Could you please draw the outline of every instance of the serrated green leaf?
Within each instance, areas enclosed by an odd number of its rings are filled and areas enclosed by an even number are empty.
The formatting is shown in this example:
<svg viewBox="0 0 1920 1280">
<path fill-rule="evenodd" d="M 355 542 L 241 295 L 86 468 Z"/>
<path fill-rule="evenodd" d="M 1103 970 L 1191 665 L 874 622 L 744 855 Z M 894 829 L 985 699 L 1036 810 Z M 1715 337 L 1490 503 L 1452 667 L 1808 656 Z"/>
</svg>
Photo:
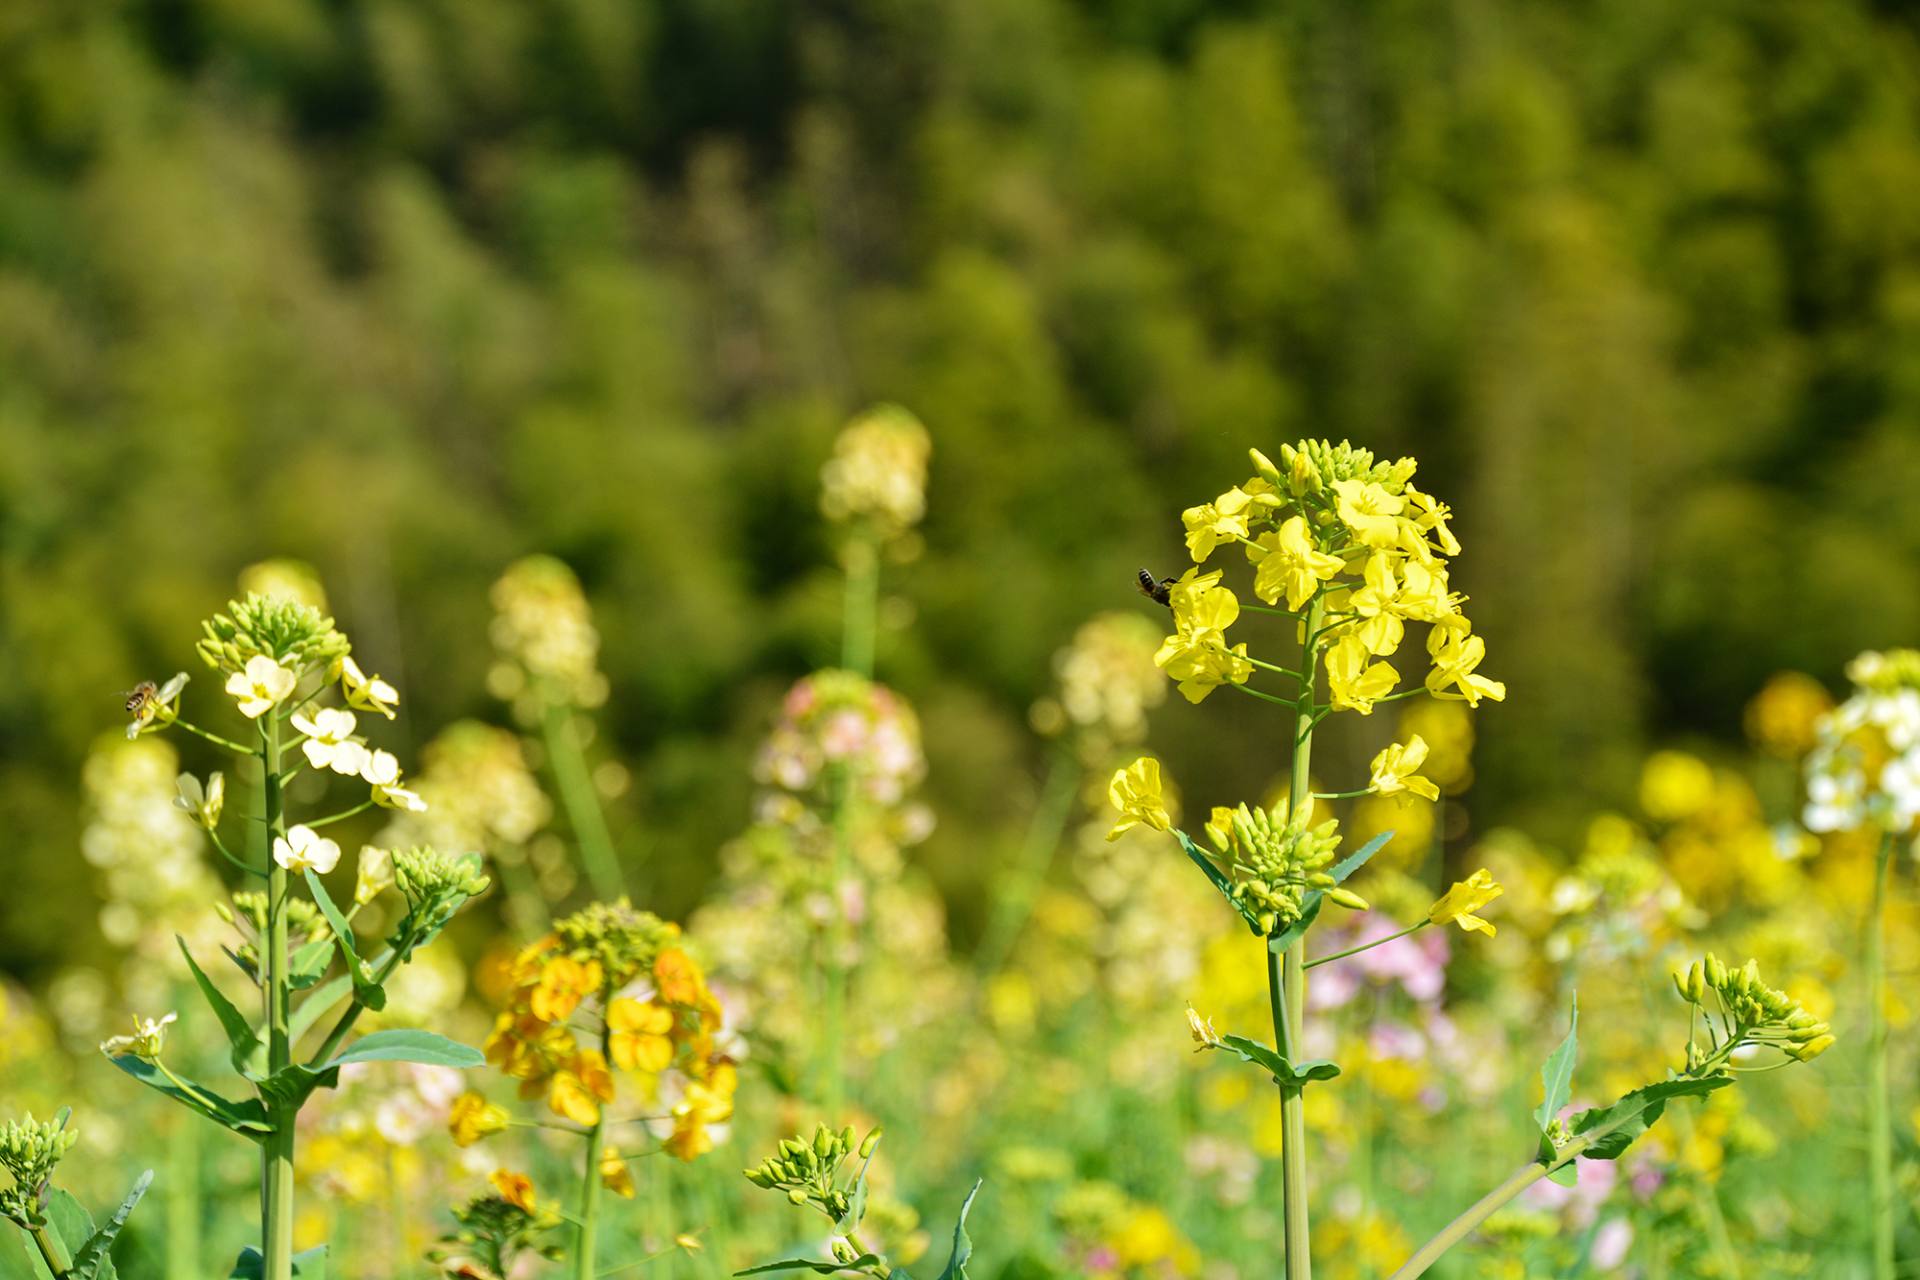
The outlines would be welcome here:
<svg viewBox="0 0 1920 1280">
<path fill-rule="evenodd" d="M 1572 1006 L 1569 1029 L 1563 1041 L 1548 1058 L 1542 1069 L 1543 1100 L 1534 1113 L 1537 1126 L 1544 1132 L 1570 1100 L 1572 1080 L 1577 1060 L 1577 1036 L 1578 1010 L 1576 993 Z"/>
<path fill-rule="evenodd" d="M 952 1251 L 948 1263 L 936 1280 L 967 1280 L 966 1264 L 970 1260 L 973 1248 L 971 1240 L 966 1230 L 967 1217 L 982 1185 L 982 1181 L 976 1181 L 961 1207 L 954 1231 Z"/>
<path fill-rule="evenodd" d="M 200 991 L 220 1022 L 229 1040 L 231 1061 L 237 1071 L 244 1073 L 260 1042 L 249 1020 L 215 985 L 193 957 L 184 938 L 176 934 L 176 942 Z"/>
<path fill-rule="evenodd" d="M 402 1061 L 461 1068 L 484 1066 L 485 1058 L 480 1051 L 433 1032 L 415 1029 L 376 1031 L 363 1037 L 326 1064 L 329 1069 L 359 1061 Z"/>
<path fill-rule="evenodd" d="M 1214 862 L 1184 831 L 1173 829 L 1173 834 L 1190 860 L 1203 872 L 1227 901 L 1242 917 L 1252 932 L 1259 936 L 1262 932 L 1254 914 L 1242 904 L 1233 898 L 1231 893 L 1232 881 Z"/>
<path fill-rule="evenodd" d="M 262 1104 L 256 1099 L 237 1102 L 224 1098 L 202 1085 L 187 1080 L 195 1092 L 188 1093 L 150 1063 L 130 1055 L 109 1058 L 112 1064 L 141 1082 L 237 1133 L 256 1141 L 274 1131 Z"/>
<path fill-rule="evenodd" d="M 112 1244 L 153 1181 L 153 1171 L 148 1170 L 142 1173 L 113 1215 L 89 1236 L 81 1249 L 73 1254 L 70 1274 L 78 1280 L 107 1280 L 115 1274 L 109 1255 Z"/>
<path fill-rule="evenodd" d="M 293 1280 L 325 1280 L 328 1246 L 321 1245 L 295 1255 L 290 1260 Z M 264 1274 L 264 1259 L 260 1251 L 252 1246 L 246 1246 L 241 1252 L 229 1274 L 228 1280 L 261 1280 Z"/>
<path fill-rule="evenodd" d="M 734 1272 L 734 1276 L 746 1276 L 782 1272 L 806 1270 L 824 1275 L 870 1267 L 882 1260 L 875 1254 L 862 1254 L 849 1262 L 802 1259 L 785 1259 Z"/>
<path fill-rule="evenodd" d="M 1732 1083 L 1730 1076 L 1711 1076 L 1703 1078 L 1683 1078 L 1652 1084 L 1631 1092 L 1607 1107 L 1589 1110 L 1576 1115 L 1568 1127 L 1574 1136 L 1599 1134 L 1580 1154 L 1586 1159 L 1614 1160 L 1660 1118 L 1668 1101 L 1678 1097 L 1703 1096 Z"/>
<path fill-rule="evenodd" d="M 1341 1073 L 1341 1069 L 1331 1061 L 1316 1059 L 1293 1064 L 1277 1051 L 1261 1042 L 1240 1035 L 1229 1034 L 1218 1037 L 1218 1044 L 1232 1051 L 1244 1060 L 1261 1066 L 1269 1071 L 1277 1082 L 1301 1088 L 1308 1083 L 1333 1079 Z"/>
<path fill-rule="evenodd" d="M 1347 857 L 1334 865 L 1330 874 L 1336 883 L 1343 883 L 1366 864 L 1368 860 L 1392 838 L 1395 832 L 1389 829 L 1374 836 Z"/>
</svg>

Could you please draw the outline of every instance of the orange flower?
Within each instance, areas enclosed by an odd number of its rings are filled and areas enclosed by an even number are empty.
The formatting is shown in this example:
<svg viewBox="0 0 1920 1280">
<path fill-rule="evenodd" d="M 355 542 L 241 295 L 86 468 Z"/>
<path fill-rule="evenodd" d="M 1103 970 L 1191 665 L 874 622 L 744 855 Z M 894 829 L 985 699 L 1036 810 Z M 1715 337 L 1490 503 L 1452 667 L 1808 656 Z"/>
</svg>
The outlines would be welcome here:
<svg viewBox="0 0 1920 1280">
<path fill-rule="evenodd" d="M 576 1043 L 571 1033 L 563 1027 L 549 1024 L 529 1014 L 507 1011 L 499 1015 L 484 1047 L 486 1058 L 508 1076 L 524 1080 L 543 1079 L 576 1055 Z"/>
<path fill-rule="evenodd" d="M 573 1013 L 583 999 L 598 992 L 604 979 L 601 965 L 597 960 L 577 961 L 566 955 L 555 955 L 541 966 L 538 982 L 529 994 L 528 1008 L 534 1016 L 547 1023 L 562 1022 Z"/>
<path fill-rule="evenodd" d="M 548 1104 L 556 1114 L 585 1126 L 592 1126 L 599 1121 L 601 1103 L 611 1102 L 615 1096 L 613 1079 L 605 1060 L 597 1050 L 582 1050 L 569 1068 L 555 1072 L 548 1090 Z"/>
<path fill-rule="evenodd" d="M 607 1012 L 612 1061 L 621 1069 L 656 1074 L 672 1063 L 674 1052 L 671 1036 L 675 1022 L 673 1011 L 658 1003 L 622 999 L 613 1001 Z"/>
<path fill-rule="evenodd" d="M 488 1103 L 481 1093 L 468 1091 L 455 1100 L 449 1112 L 449 1129 L 457 1145 L 464 1148 L 478 1141 L 483 1137 L 503 1130 L 507 1127 L 509 1118 L 507 1112 L 499 1106 Z"/>
<path fill-rule="evenodd" d="M 636 1187 L 630 1166 L 614 1147 L 608 1147 L 602 1152 L 600 1174 L 603 1185 L 615 1194 L 628 1199 L 636 1197 Z"/>
<path fill-rule="evenodd" d="M 536 1211 L 532 1180 L 526 1175 L 500 1168 L 489 1175 L 489 1182 L 502 1199 L 532 1216 Z"/>
<path fill-rule="evenodd" d="M 697 1003 L 704 992 L 704 982 L 700 971 L 691 958 L 682 949 L 666 948 L 659 953 L 654 963 L 653 970 L 660 997 L 669 1003 L 689 1006 Z"/>
</svg>

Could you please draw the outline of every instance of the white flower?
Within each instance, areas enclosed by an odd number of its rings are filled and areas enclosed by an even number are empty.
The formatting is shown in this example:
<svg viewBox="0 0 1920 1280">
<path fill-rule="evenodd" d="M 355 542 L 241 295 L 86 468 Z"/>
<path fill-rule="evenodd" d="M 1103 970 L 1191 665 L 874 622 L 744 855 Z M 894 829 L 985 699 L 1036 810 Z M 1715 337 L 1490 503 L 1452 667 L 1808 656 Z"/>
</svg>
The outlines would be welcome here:
<svg viewBox="0 0 1920 1280">
<path fill-rule="evenodd" d="M 396 756 L 384 750 L 376 750 L 369 755 L 361 770 L 361 776 L 372 788 L 372 799 L 382 807 L 423 813 L 428 806 L 416 793 L 401 786 L 401 769 Z"/>
<path fill-rule="evenodd" d="M 291 694 L 297 682 L 296 674 L 266 655 L 255 655 L 248 660 L 244 670 L 230 675 L 225 686 L 226 691 L 237 698 L 240 711 L 249 718 L 256 718 L 275 707 Z"/>
<path fill-rule="evenodd" d="M 359 852 L 354 900 L 356 905 L 363 905 L 371 901 L 394 882 L 392 853 L 388 850 L 367 844 Z"/>
<path fill-rule="evenodd" d="M 169 1012 L 157 1020 L 134 1016 L 134 1030 L 132 1034 L 112 1037 L 100 1044 L 103 1053 L 111 1057 L 131 1056 L 150 1061 L 158 1058 L 163 1048 L 167 1029 L 177 1018 L 175 1012 Z"/>
<path fill-rule="evenodd" d="M 350 656 L 341 656 L 336 665 L 343 692 L 349 705 L 362 710 L 375 712 L 393 720 L 398 700 L 397 690 L 379 676 L 367 677 Z"/>
<path fill-rule="evenodd" d="M 177 780 L 177 794 L 173 802 L 174 806 L 189 815 L 197 823 L 210 831 L 217 826 L 223 809 L 224 799 L 224 773 L 217 771 L 210 775 L 204 787 L 194 775 L 182 773 Z"/>
<path fill-rule="evenodd" d="M 1890 809 L 1887 826 L 1894 832 L 1909 831 L 1920 818 L 1920 751 L 1912 751 L 1889 762 L 1881 771 L 1880 788 L 1886 797 Z"/>
<path fill-rule="evenodd" d="M 364 745 L 352 736 L 357 718 L 350 712 L 332 708 L 322 708 L 310 718 L 297 711 L 291 718 L 293 726 L 308 738 L 301 745 L 308 762 L 315 768 L 329 768 L 338 773 L 349 776 L 359 773 L 366 763 L 368 752 Z"/>
<path fill-rule="evenodd" d="M 284 869 L 297 872 L 310 870 L 323 875 L 329 872 L 337 865 L 341 855 L 340 846 L 334 841 L 320 835 L 307 825 L 294 825 L 285 836 L 276 837 L 273 848 L 274 861 Z"/>
</svg>

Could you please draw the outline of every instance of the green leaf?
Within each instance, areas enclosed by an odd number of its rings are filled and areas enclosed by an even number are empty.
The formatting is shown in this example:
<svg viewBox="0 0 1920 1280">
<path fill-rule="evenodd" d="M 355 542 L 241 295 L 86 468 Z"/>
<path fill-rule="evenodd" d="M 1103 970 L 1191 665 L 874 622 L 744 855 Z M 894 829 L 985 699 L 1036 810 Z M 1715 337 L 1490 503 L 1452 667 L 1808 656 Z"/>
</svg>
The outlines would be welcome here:
<svg viewBox="0 0 1920 1280">
<path fill-rule="evenodd" d="M 1534 1113 L 1537 1126 L 1544 1132 L 1570 1100 L 1572 1080 L 1577 1058 L 1577 1034 L 1578 1012 L 1576 992 L 1573 1001 L 1569 1029 L 1563 1041 L 1547 1060 L 1542 1069 L 1543 1100 Z"/>
<path fill-rule="evenodd" d="M 321 1245 L 295 1255 L 290 1260 L 293 1280 L 325 1280 L 328 1246 Z M 246 1246 L 241 1252 L 229 1274 L 228 1280 L 261 1280 L 264 1274 L 264 1259 L 260 1251 L 252 1246 Z"/>
<path fill-rule="evenodd" d="M 52 1188 L 46 1209 L 49 1228 L 65 1246 L 68 1255 L 71 1259 L 94 1234 L 95 1227 L 90 1214 L 70 1193 L 58 1188 Z M 110 1263 L 100 1275 L 104 1280 L 115 1275 Z"/>
<path fill-rule="evenodd" d="M 806 1259 L 786 1259 L 734 1272 L 735 1277 L 790 1271 L 809 1270 L 818 1274 L 827 1275 L 870 1267 L 882 1260 L 875 1254 L 863 1254 L 849 1262 L 821 1261 Z"/>
<path fill-rule="evenodd" d="M 1558 1185 L 1566 1187 L 1573 1187 L 1577 1185 L 1577 1161 L 1570 1161 L 1548 1171 L 1547 1178 Z"/>
<path fill-rule="evenodd" d="M 338 1080 L 338 1068 L 315 1069 L 298 1063 L 291 1063 L 279 1071 L 255 1081 L 262 1098 L 270 1106 L 297 1111 L 311 1093 L 318 1087 L 335 1087 Z"/>
<path fill-rule="evenodd" d="M 411 1029 L 378 1031 L 363 1037 L 325 1065 L 330 1068 L 361 1061 L 402 1061 L 462 1068 L 484 1066 L 485 1058 L 480 1051 L 430 1031 Z"/>
<path fill-rule="evenodd" d="M 1283 954 L 1296 942 L 1302 938 L 1316 919 L 1323 906 L 1323 894 L 1313 890 L 1303 898 L 1301 915 L 1280 932 L 1270 936 L 1268 943 L 1269 950 L 1276 954 Z"/>
<path fill-rule="evenodd" d="M 376 1010 L 385 1007 L 385 992 L 369 977 L 369 968 L 358 953 L 351 926 L 332 899 L 319 876 L 309 868 L 305 873 L 310 892 L 341 946 L 352 987 L 361 1003 Z"/>
<path fill-rule="evenodd" d="M 304 944 L 293 953 L 289 964 L 288 985 L 292 990 L 302 990 L 313 986 L 321 981 L 330 965 L 335 945 L 335 938 L 326 937 Z"/>
<path fill-rule="evenodd" d="M 1580 1154 L 1585 1158 L 1601 1160 L 1615 1159 L 1660 1118 L 1668 1101 L 1678 1097 L 1703 1096 L 1732 1083 L 1731 1077 L 1722 1075 L 1702 1078 L 1683 1078 L 1652 1084 L 1628 1093 L 1610 1106 L 1583 1112 L 1573 1118 L 1568 1130 L 1574 1135 L 1599 1134 Z"/>
<path fill-rule="evenodd" d="M 24 1230 L 0 1218 L 0 1280 L 38 1280 L 46 1274 L 45 1268 L 37 1260 L 37 1251 Z"/>
<path fill-rule="evenodd" d="M 1175 828 L 1172 832 L 1191 861 L 1198 866 L 1219 891 L 1242 917 L 1252 932 L 1259 936 L 1262 931 L 1253 913 L 1231 896 L 1232 884 L 1230 878 L 1183 831 Z"/>
<path fill-rule="evenodd" d="M 87 1238 L 82 1248 L 73 1254 L 71 1274 L 78 1280 L 107 1280 L 115 1274 L 109 1255 L 112 1244 L 154 1179 L 152 1169 L 142 1173 L 113 1215 Z"/>
<path fill-rule="evenodd" d="M 954 1231 L 952 1252 L 947 1265 L 936 1280 L 967 1280 L 966 1263 L 971 1259 L 973 1246 L 966 1230 L 966 1220 L 982 1183 L 977 1180 L 962 1205 Z"/>
<path fill-rule="evenodd" d="M 1392 829 L 1376 835 L 1344 859 L 1334 865 L 1330 873 L 1336 883 L 1343 883 L 1364 866 L 1367 861 L 1392 838 L 1395 833 Z"/>
<path fill-rule="evenodd" d="M 1219 1037 L 1219 1045 L 1231 1050 L 1244 1060 L 1261 1066 L 1269 1071 L 1277 1082 L 1299 1088 L 1308 1083 L 1333 1079 L 1341 1073 L 1341 1069 L 1329 1060 L 1308 1060 L 1296 1065 L 1291 1063 L 1279 1052 L 1261 1042 L 1237 1035 L 1227 1034 Z"/>
<path fill-rule="evenodd" d="M 217 988 L 197 963 L 182 936 L 176 934 L 176 942 L 205 1000 L 215 1013 L 229 1039 L 231 1060 L 236 1070 L 245 1073 L 250 1060 L 260 1046 L 260 1041 L 247 1017 Z"/>
<path fill-rule="evenodd" d="M 119 1069 L 204 1116 L 256 1141 L 274 1131 L 263 1106 L 256 1098 L 234 1103 L 202 1086 L 189 1081 L 195 1092 L 190 1094 L 177 1085 L 151 1063 L 128 1054 L 108 1059 Z"/>
</svg>

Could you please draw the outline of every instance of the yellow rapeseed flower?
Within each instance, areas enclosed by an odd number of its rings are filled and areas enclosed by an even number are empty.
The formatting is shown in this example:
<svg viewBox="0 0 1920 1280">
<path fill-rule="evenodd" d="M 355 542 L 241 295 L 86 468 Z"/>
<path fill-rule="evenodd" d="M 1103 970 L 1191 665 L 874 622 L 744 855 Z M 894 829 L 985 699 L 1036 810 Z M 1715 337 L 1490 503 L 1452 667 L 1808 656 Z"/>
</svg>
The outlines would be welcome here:
<svg viewBox="0 0 1920 1280">
<path fill-rule="evenodd" d="M 658 1075 L 671 1063 L 675 1054 L 671 1036 L 675 1017 L 669 1008 L 653 1001 L 642 1002 L 634 999 L 617 999 L 608 1007 L 606 1018 L 610 1039 L 609 1047 L 613 1063 L 621 1069 Z"/>
<path fill-rule="evenodd" d="M 532 1180 L 527 1175 L 498 1168 L 489 1177 L 489 1182 L 501 1199 L 531 1215 L 536 1212 L 536 1202 Z"/>
<path fill-rule="evenodd" d="M 1359 542 L 1377 550 L 1386 550 L 1397 546 L 1401 539 L 1401 522 L 1398 517 L 1405 504 L 1403 499 L 1390 493 L 1379 484 L 1355 479 L 1334 481 L 1337 514 Z"/>
<path fill-rule="evenodd" d="M 488 1102 L 482 1094 L 470 1090 L 457 1098 L 450 1109 L 448 1123 L 449 1131 L 457 1145 L 464 1148 L 472 1145 L 488 1135 L 502 1131 L 508 1127 L 509 1116 L 504 1108 Z"/>
<path fill-rule="evenodd" d="M 1484 658 L 1485 646 L 1483 639 L 1470 633 L 1463 617 L 1457 625 L 1436 625 L 1429 633 L 1428 648 L 1434 664 L 1425 681 L 1426 687 L 1437 697 L 1465 700 L 1470 706 L 1477 706 L 1482 697 L 1501 702 L 1506 694 L 1505 684 L 1477 674 L 1477 667 Z"/>
<path fill-rule="evenodd" d="M 1494 925 L 1474 914 L 1503 893 L 1503 888 L 1495 881 L 1487 869 L 1476 870 L 1466 881 L 1455 883 L 1430 909 L 1428 916 L 1430 923 L 1440 925 L 1456 921 L 1463 930 L 1484 932 L 1491 937 L 1497 932 Z"/>
<path fill-rule="evenodd" d="M 1237 486 L 1213 501 L 1183 511 L 1182 520 L 1186 530 L 1186 544 L 1195 563 L 1204 563 L 1220 543 L 1246 537 L 1249 532 L 1250 496 Z"/>
<path fill-rule="evenodd" d="M 1437 785 L 1427 778 L 1416 776 L 1428 753 L 1427 742 L 1415 733 L 1406 744 L 1391 744 L 1376 755 L 1371 762 L 1371 790 L 1378 795 L 1408 794 L 1418 795 L 1430 800 L 1438 799 Z"/>
<path fill-rule="evenodd" d="M 603 1150 L 599 1172 L 602 1184 L 614 1194 L 627 1199 L 634 1199 L 637 1192 L 634 1178 L 629 1164 L 616 1148 L 609 1146 Z"/>
<path fill-rule="evenodd" d="M 1289 609 L 1298 610 L 1314 594 L 1321 582 L 1333 580 L 1345 565 L 1340 557 L 1318 550 L 1304 517 L 1295 515 L 1283 522 L 1277 530 L 1262 535 L 1256 540 L 1261 551 L 1249 547 L 1249 556 L 1258 554 L 1254 593 L 1269 604 L 1277 604 L 1284 595 Z"/>
<path fill-rule="evenodd" d="M 1155 656 L 1155 663 L 1177 682 L 1179 690 L 1190 702 L 1198 703 L 1220 684 L 1244 682 L 1253 673 L 1244 644 L 1229 649 L 1224 632 L 1239 617 L 1240 607 L 1234 592 L 1217 584 L 1221 575 L 1217 572 L 1199 576 L 1191 571 L 1171 588 L 1170 601 L 1177 633 L 1165 639 Z"/>
<path fill-rule="evenodd" d="M 1370 714 L 1374 702 L 1392 692 L 1399 680 L 1398 671 L 1388 663 L 1371 661 L 1371 655 L 1359 636 L 1350 634 L 1329 648 L 1325 661 L 1332 701 L 1334 708 L 1355 710 L 1364 715 Z"/>
<path fill-rule="evenodd" d="M 1151 757 L 1141 757 L 1132 764 L 1115 772 L 1109 784 L 1109 800 L 1122 815 L 1107 835 L 1110 842 L 1137 825 L 1145 825 L 1155 830 L 1168 831 L 1172 821 L 1164 802 L 1160 761 Z"/>
</svg>

